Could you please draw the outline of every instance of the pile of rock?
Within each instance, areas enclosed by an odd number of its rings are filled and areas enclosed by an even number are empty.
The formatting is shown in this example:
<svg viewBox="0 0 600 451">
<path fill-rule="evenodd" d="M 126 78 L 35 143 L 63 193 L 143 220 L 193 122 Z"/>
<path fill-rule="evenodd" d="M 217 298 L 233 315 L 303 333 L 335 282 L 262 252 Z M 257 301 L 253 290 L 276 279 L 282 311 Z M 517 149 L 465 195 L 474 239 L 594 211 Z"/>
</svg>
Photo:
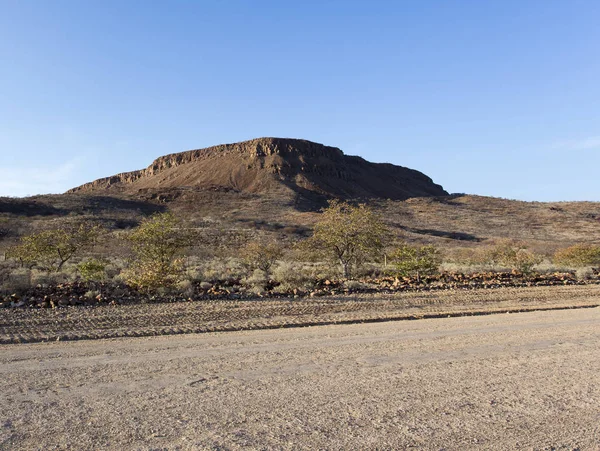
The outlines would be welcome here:
<svg viewBox="0 0 600 451">
<path fill-rule="evenodd" d="M 174 302 L 225 299 L 250 299 L 260 297 L 283 297 L 296 298 L 330 296 L 338 294 L 363 293 L 386 293 L 406 291 L 493 289 L 513 287 L 569 285 L 600 283 L 598 276 L 586 281 L 579 281 L 573 273 L 536 274 L 526 275 L 515 272 L 500 273 L 492 272 L 483 272 L 474 274 L 448 273 L 419 277 L 384 277 L 357 281 L 339 280 L 319 280 L 314 282 L 314 289 L 309 291 L 298 288 L 283 290 L 272 281 L 261 293 L 243 291 L 236 281 L 218 283 L 194 282 L 185 294 L 174 291 L 157 294 L 142 292 L 123 284 L 89 283 L 81 281 L 50 286 L 39 286 L 28 290 L 21 294 L 10 294 L 0 295 L 0 308 L 59 308 L 73 306 L 89 306 L 127 304 L 150 302 Z"/>
<path fill-rule="evenodd" d="M 37 308 L 55 308 L 71 306 L 87 306 L 133 302 L 139 301 L 140 293 L 133 289 L 123 284 L 88 283 L 80 281 L 55 285 L 39 285 L 20 294 L 0 295 L 0 308 L 20 308 L 24 307 Z"/>
<path fill-rule="evenodd" d="M 444 272 L 440 274 L 424 276 L 418 279 L 415 277 L 383 278 L 370 281 L 382 289 L 394 291 L 406 290 L 464 289 L 540 286 L 572 285 L 598 282 L 598 278 L 585 282 L 579 281 L 574 273 L 531 274 L 527 275 L 514 271 L 512 272 L 485 272 L 469 274 Z"/>
</svg>

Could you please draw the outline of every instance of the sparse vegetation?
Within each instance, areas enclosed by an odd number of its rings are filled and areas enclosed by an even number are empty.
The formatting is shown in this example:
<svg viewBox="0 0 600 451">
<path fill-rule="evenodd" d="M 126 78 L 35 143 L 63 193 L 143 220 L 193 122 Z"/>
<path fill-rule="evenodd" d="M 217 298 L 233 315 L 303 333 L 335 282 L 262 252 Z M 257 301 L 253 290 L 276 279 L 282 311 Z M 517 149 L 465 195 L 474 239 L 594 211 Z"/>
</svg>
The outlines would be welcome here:
<svg viewBox="0 0 600 451">
<path fill-rule="evenodd" d="M 99 290 L 104 294 L 123 292 L 125 297 L 191 299 L 280 295 L 291 296 L 321 296 L 349 289 L 356 291 L 388 290 L 394 282 L 391 272 L 405 276 L 393 290 L 432 289 L 460 284 L 462 279 L 489 287 L 532 283 L 547 284 L 554 277 L 562 283 L 598 283 L 596 234 L 597 222 L 594 204 L 561 204 L 559 209 L 548 209 L 548 204 L 533 204 L 471 196 L 409 199 L 405 202 L 374 200 L 367 206 L 334 200 L 323 212 L 293 210 L 277 196 L 258 196 L 229 192 L 191 192 L 179 203 L 180 193 L 173 191 L 164 203 L 152 203 L 156 193 L 149 191 L 142 200 L 85 197 L 76 195 L 43 196 L 30 200 L 9 200 L 0 216 L 0 224 L 9 231 L 0 242 L 0 251 L 6 251 L 7 261 L 0 261 L 0 290 L 3 296 L 21 293 L 33 298 L 84 284 L 86 290 Z M 40 244 L 48 231 L 77 231 L 73 224 L 102 224 L 107 230 L 87 245 L 78 248 L 63 261 L 53 255 L 47 260 Z M 164 228 L 170 232 L 153 241 L 158 245 L 180 241 L 166 272 L 160 258 L 149 257 L 153 252 L 142 250 L 141 232 L 150 220 L 161 217 L 185 218 L 185 228 L 178 224 Z M 413 270 L 408 248 L 419 249 L 433 245 L 445 256 L 437 276 L 437 268 Z M 399 267 L 395 266 L 392 240 L 401 236 L 405 241 L 405 259 Z M 545 235 L 536 235 L 536 229 L 519 228 L 519 216 L 536 216 Z M 501 217 L 508 225 L 500 230 L 481 226 Z M 590 238 L 585 244 L 568 247 L 574 240 L 583 243 L 584 234 Z M 561 221 L 563 216 L 575 224 L 568 229 Z M 296 223 L 303 233 L 288 232 Z M 557 236 L 555 242 L 539 236 Z M 93 214 L 87 209 L 95 201 Z M 200 211 L 192 205 L 204 205 Z M 514 270 L 514 277 L 505 274 Z"/>
</svg>

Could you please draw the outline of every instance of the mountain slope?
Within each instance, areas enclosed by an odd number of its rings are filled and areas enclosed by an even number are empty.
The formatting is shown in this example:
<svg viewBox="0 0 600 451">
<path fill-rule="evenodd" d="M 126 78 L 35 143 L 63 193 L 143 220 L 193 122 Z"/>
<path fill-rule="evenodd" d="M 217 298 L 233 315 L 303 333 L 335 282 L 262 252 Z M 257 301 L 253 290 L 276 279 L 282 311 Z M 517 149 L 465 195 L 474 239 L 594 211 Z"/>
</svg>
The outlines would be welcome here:
<svg viewBox="0 0 600 451">
<path fill-rule="evenodd" d="M 446 191 L 421 172 L 392 164 L 371 163 L 360 157 L 345 155 L 340 149 L 304 140 L 276 138 L 261 138 L 238 143 L 222 145 L 168 155 L 158 158 L 147 169 L 120 174 L 95 181 L 70 190 L 79 193 L 118 192 L 132 194 L 145 191 L 178 188 L 215 189 L 251 193 L 293 193 L 306 196 L 321 195 L 345 198 L 384 198 L 399 200 L 415 197 L 448 195 Z"/>
</svg>

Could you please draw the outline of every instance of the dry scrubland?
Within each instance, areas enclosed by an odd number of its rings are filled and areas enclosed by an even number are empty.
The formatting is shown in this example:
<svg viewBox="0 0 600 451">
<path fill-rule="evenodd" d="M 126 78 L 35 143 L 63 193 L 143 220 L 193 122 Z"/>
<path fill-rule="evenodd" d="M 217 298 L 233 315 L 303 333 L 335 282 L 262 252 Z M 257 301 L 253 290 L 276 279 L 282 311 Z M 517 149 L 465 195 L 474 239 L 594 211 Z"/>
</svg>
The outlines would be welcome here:
<svg viewBox="0 0 600 451">
<path fill-rule="evenodd" d="M 311 293 L 325 280 L 340 280 L 339 264 L 306 260 L 306 255 L 298 252 L 297 243 L 313 242 L 314 248 L 323 248 L 323 242 L 309 237 L 322 221 L 323 214 L 291 206 L 285 197 L 226 192 L 209 193 L 184 189 L 172 198 L 136 197 L 94 196 L 72 194 L 0 201 L 0 251 L 7 251 L 25 236 L 41 236 L 49 230 L 60 230 L 78 223 L 96 224 L 103 232 L 94 245 L 76 253 L 66 262 L 54 262 L 44 265 L 34 260 L 32 269 L 17 256 L 10 261 L 0 262 L 0 282 L 6 294 L 25 291 L 29 288 L 69 282 L 83 278 L 95 281 L 135 284 L 141 281 L 126 275 L 132 262 L 139 260 L 131 240 L 140 224 L 150 215 L 169 210 L 181 221 L 179 227 L 194 234 L 179 265 L 178 284 L 172 283 L 172 296 L 197 296 L 196 284 L 217 285 L 243 297 L 286 294 Z M 598 241 L 598 206 L 594 203 L 528 203 L 470 196 L 448 196 L 437 198 L 418 198 L 401 201 L 372 200 L 368 207 L 383 220 L 393 241 L 404 241 L 409 247 L 435 251 L 436 257 L 426 270 L 466 273 L 478 271 L 566 272 L 579 280 L 598 278 L 591 268 L 600 264 Z M 361 245 L 362 265 L 354 267 L 347 287 L 366 285 L 385 274 L 394 274 L 394 256 L 399 253 L 392 243 L 387 247 L 378 239 Z M 259 242 L 276 244 L 267 267 L 256 261 L 249 262 L 240 255 L 250 244 Z M 584 261 L 555 258 L 569 246 L 591 246 L 594 255 Z M 90 299 L 103 293 L 91 283 L 87 293 Z M 164 297 L 167 283 L 163 280 L 153 288 L 164 288 L 159 294 Z M 509 260 L 501 256 L 507 249 L 514 254 Z M 159 272 L 147 266 L 142 273 Z M 95 275 L 92 271 L 99 263 L 102 267 Z M 384 265 L 384 256 L 388 257 L 389 266 Z"/>
<path fill-rule="evenodd" d="M 98 220 L 110 229 L 125 230 L 138 224 L 141 219 L 150 214 L 169 210 L 189 222 L 191 226 L 205 229 L 207 236 L 211 236 L 211 231 L 244 231 L 254 237 L 264 235 L 276 237 L 280 240 L 288 240 L 306 236 L 319 217 L 318 210 L 325 205 L 324 200 L 306 201 L 306 205 L 298 204 L 297 199 L 286 195 L 180 189 L 150 190 L 135 195 L 115 194 L 71 194 L 40 196 L 22 199 L 0 198 L 0 246 L 5 247 L 20 235 L 52 226 L 70 218 Z M 596 202 L 526 202 L 471 195 L 453 195 L 444 197 L 416 198 L 400 201 L 370 199 L 369 203 L 383 216 L 391 227 L 410 241 L 434 244 L 445 249 L 476 246 L 489 240 L 512 239 L 530 242 L 540 252 L 549 251 L 583 242 L 600 245 L 600 204 Z"/>
<path fill-rule="evenodd" d="M 45 449 L 175 450 L 200 449 L 296 449 L 567 450 L 593 451 L 600 448 L 600 359 L 600 308 L 585 309 L 323 327 L 159 337 L 10 345 L 1 346 L 0 363 L 3 395 L 0 399 L 0 449 L 13 450 Z"/>
</svg>

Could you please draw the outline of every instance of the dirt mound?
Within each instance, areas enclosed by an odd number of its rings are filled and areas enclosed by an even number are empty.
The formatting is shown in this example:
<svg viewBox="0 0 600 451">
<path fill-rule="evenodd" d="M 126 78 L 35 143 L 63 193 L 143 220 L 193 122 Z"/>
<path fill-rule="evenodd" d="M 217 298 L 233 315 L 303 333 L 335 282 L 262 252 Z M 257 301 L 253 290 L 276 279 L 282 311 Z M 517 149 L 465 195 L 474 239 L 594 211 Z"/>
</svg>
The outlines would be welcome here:
<svg viewBox="0 0 600 451">
<path fill-rule="evenodd" d="M 180 188 L 224 189 L 238 192 L 257 193 L 268 193 L 285 192 L 307 197 L 319 195 L 347 198 L 385 198 L 399 200 L 415 197 L 448 195 L 443 188 L 418 171 L 390 164 L 372 163 L 356 156 L 347 156 L 340 149 L 304 140 L 275 138 L 260 138 L 239 143 L 223 145 L 167 155 L 156 159 L 148 168 L 100 179 L 73 189 L 69 192 L 90 192 L 107 191 L 128 193 L 132 194 L 149 190 Z"/>
</svg>

